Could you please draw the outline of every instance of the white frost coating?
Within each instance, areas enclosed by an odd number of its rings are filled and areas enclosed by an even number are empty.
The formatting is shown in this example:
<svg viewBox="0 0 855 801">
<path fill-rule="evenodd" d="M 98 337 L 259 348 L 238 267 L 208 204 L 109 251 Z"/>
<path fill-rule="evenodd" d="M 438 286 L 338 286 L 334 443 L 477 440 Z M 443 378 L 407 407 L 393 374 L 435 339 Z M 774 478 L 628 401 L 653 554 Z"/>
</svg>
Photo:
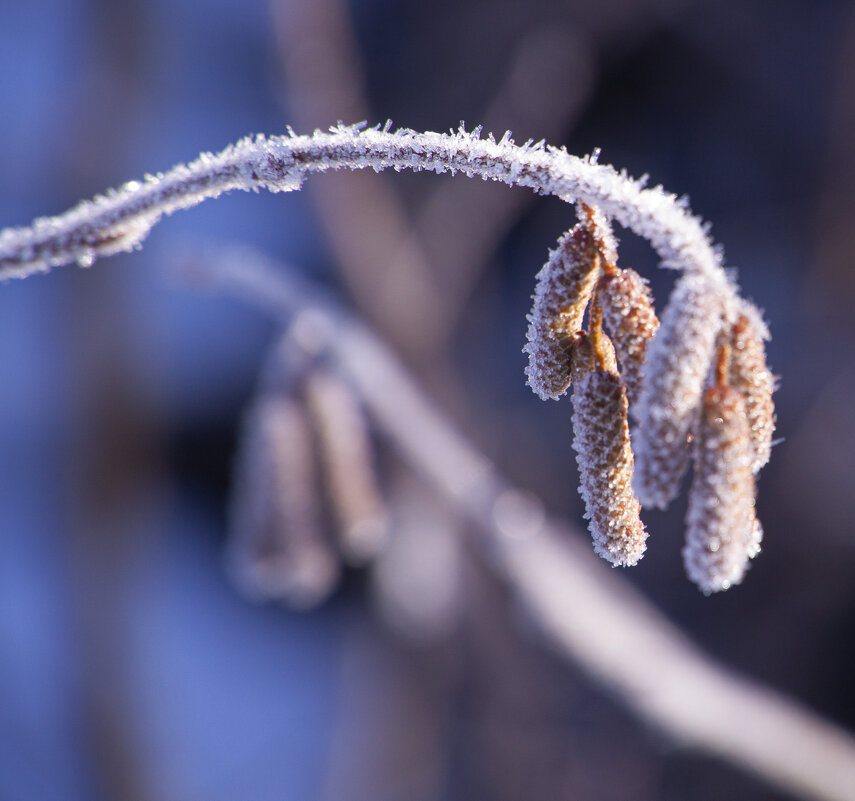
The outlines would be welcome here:
<svg viewBox="0 0 855 801">
<path fill-rule="evenodd" d="M 60 215 L 35 221 L 30 227 L 8 229 L 0 233 L 0 277 L 20 277 L 79 260 L 89 263 L 98 257 L 135 247 L 162 216 L 234 189 L 288 191 L 299 188 L 306 174 L 334 169 L 428 169 L 439 173 L 449 171 L 519 185 L 572 202 L 583 201 L 648 240 L 661 256 L 664 266 L 712 276 L 722 276 L 721 257 L 713 248 L 700 221 L 691 215 L 675 197 L 659 187 L 648 189 L 613 168 L 567 154 L 566 150 L 540 145 L 517 147 L 507 134 L 497 143 L 493 137 L 480 138 L 480 131 L 443 134 L 338 126 L 325 133 L 317 131 L 311 136 L 248 137 L 216 154 L 204 154 L 194 161 L 86 201 Z"/>
</svg>

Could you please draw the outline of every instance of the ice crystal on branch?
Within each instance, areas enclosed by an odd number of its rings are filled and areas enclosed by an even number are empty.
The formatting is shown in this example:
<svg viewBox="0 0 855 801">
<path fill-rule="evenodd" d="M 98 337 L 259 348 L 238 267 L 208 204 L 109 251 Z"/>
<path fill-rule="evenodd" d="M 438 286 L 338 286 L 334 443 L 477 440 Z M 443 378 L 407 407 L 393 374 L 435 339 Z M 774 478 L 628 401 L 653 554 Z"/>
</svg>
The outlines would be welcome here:
<svg viewBox="0 0 855 801">
<path fill-rule="evenodd" d="M 191 163 L 129 183 L 55 217 L 38 219 L 30 227 L 7 229 L 0 234 L 0 277 L 24 276 L 59 265 L 87 261 L 137 246 L 162 217 L 232 190 L 255 191 L 263 188 L 274 192 L 298 190 L 308 174 L 341 169 L 406 169 L 456 173 L 526 187 L 539 193 L 598 207 L 606 219 L 613 219 L 649 241 L 661 256 L 665 267 L 714 276 L 721 275 L 720 257 L 709 241 L 705 228 L 676 198 L 659 187 L 648 188 L 611 168 L 553 147 L 516 145 L 508 134 L 498 140 L 462 130 L 448 134 L 342 125 L 307 136 L 250 136 L 216 154 L 203 154 Z"/>
</svg>

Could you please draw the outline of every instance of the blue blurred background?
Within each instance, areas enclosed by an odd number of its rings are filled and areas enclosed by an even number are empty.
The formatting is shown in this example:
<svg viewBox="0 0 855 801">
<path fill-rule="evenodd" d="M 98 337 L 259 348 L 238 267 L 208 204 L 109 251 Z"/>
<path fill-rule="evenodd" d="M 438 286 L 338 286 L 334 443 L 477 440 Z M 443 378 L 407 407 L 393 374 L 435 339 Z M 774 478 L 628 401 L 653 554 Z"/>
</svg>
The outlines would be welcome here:
<svg viewBox="0 0 855 801">
<path fill-rule="evenodd" d="M 428 573 L 420 596 L 403 600 L 387 570 L 349 570 L 332 599 L 307 613 L 242 601 L 223 570 L 227 499 L 240 418 L 275 327 L 263 315 L 235 301 L 178 288 L 166 275 L 176 241 L 248 242 L 337 291 L 381 331 L 462 429 L 517 483 L 540 494 L 549 511 L 581 523 L 566 404 L 540 404 L 524 385 L 521 349 L 534 274 L 573 215 L 563 203 L 492 185 L 460 189 L 447 176 L 371 175 L 364 184 L 318 176 L 300 194 L 224 197 L 161 223 L 140 252 L 0 286 L 0 799 L 216 801 L 220 799 L 777 799 L 787 797 L 717 760 L 682 751 L 626 713 L 604 690 L 542 648 L 475 552 L 460 542 L 464 526 L 386 452 L 379 455 L 401 531 L 420 521 L 443 542 L 442 575 Z M 855 466 L 855 270 L 855 6 L 851 2 L 643 0 L 521 2 L 517 0 L 273 0 L 269 3 L 232 0 L 6 0 L 0 7 L 0 225 L 22 225 L 120 183 L 218 149 L 244 135 L 367 120 L 438 131 L 465 123 L 563 145 L 580 154 L 602 147 L 601 159 L 691 198 L 771 324 L 770 363 L 783 378 L 778 401 L 780 445 L 761 478 L 758 505 L 767 545 L 741 588 L 704 599 L 683 576 L 679 553 L 683 507 L 649 515 L 651 547 L 642 565 L 626 575 L 714 656 L 848 726 L 855 726 L 855 539 L 851 480 Z M 451 271 L 449 313 L 407 328 L 374 306 L 359 274 L 385 240 L 370 212 L 384 203 L 422 232 L 425 261 Z M 644 271 L 661 299 L 670 285 L 643 244 L 622 231 L 621 263 Z M 346 234 L 355 226 L 367 239 L 352 248 Z M 401 306 L 416 296 L 403 280 Z"/>
</svg>

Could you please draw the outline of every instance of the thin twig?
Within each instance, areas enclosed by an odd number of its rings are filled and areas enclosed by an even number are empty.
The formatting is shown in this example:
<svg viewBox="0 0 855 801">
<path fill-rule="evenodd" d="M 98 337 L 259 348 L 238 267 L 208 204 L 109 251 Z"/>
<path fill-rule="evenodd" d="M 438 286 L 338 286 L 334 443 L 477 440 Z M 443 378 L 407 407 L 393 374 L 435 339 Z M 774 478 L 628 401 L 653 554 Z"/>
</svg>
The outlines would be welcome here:
<svg viewBox="0 0 855 801">
<path fill-rule="evenodd" d="M 187 165 L 177 165 L 170 172 L 131 182 L 92 201 L 86 201 L 56 217 L 39 219 L 31 226 L 0 231 L 0 277 L 22 277 L 73 261 L 89 267 L 98 257 L 136 248 L 161 217 L 232 190 L 292 191 L 300 188 L 307 174 L 343 169 L 406 169 L 456 173 L 521 186 L 574 203 L 580 201 L 596 207 L 649 241 L 663 259 L 663 266 L 698 273 L 720 283 L 728 283 L 721 265 L 721 252 L 714 250 L 701 221 L 691 215 L 682 201 L 658 187 L 645 190 L 643 181 L 634 181 L 612 168 L 540 143 L 517 146 L 507 135 L 498 141 L 480 138 L 480 130 L 445 134 L 405 130 L 391 131 L 389 125 L 382 129 L 339 126 L 326 133 L 317 131 L 311 136 L 248 137 L 215 155 L 206 153 Z"/>
<path fill-rule="evenodd" d="M 855 778 L 855 743 L 848 733 L 788 698 L 710 659 L 630 585 L 591 556 L 579 533 L 546 520 L 537 500 L 507 483 L 490 462 L 454 431 L 379 339 L 335 305 L 317 296 L 286 272 L 245 251 L 220 250 L 202 256 L 208 276 L 277 315 L 289 318 L 294 342 L 316 354 L 322 351 L 357 388 L 375 421 L 403 456 L 483 531 L 483 543 L 491 561 L 525 605 L 555 651 L 581 665 L 594 680 L 609 687 L 644 720 L 663 729 L 679 742 L 717 755 L 751 771 L 788 792 L 823 801 L 851 801 Z"/>
</svg>

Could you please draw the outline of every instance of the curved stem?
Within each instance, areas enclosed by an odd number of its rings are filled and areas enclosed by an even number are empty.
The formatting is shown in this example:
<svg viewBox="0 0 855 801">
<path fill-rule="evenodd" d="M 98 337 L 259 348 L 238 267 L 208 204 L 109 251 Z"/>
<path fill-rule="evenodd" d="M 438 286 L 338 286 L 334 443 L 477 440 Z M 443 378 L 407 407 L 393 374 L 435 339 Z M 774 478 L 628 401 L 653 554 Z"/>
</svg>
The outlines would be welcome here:
<svg viewBox="0 0 855 801">
<path fill-rule="evenodd" d="M 131 182 L 92 201 L 86 201 L 60 215 L 35 221 L 31 226 L 0 232 L 0 277 L 22 277 L 73 261 L 87 267 L 98 257 L 135 248 L 162 216 L 234 189 L 285 191 L 299 189 L 306 174 L 341 169 L 404 169 L 460 172 L 466 175 L 521 186 L 571 202 L 581 201 L 601 208 L 605 214 L 649 241 L 668 267 L 703 273 L 709 278 L 727 284 L 720 253 L 714 249 L 701 222 L 690 214 L 682 201 L 658 187 L 649 189 L 612 168 L 543 144 L 518 146 L 506 135 L 501 141 L 480 138 L 480 130 L 447 134 L 382 129 L 339 126 L 327 133 L 246 138 L 215 155 L 203 154 L 189 165 L 179 165 L 166 173 Z"/>
</svg>

